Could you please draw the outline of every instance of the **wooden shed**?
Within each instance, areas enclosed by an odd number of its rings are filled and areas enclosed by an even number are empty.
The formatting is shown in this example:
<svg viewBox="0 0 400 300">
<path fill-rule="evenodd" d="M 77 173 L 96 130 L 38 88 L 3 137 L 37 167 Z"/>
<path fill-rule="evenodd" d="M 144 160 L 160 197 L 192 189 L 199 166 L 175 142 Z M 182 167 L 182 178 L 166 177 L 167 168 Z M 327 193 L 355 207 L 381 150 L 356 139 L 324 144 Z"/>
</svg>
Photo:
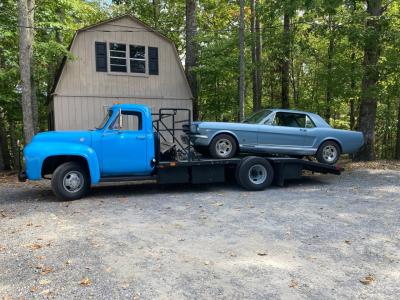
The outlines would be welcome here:
<svg viewBox="0 0 400 300">
<path fill-rule="evenodd" d="M 71 57 L 65 58 L 62 64 L 56 81 L 53 87 L 52 100 L 49 106 L 49 130 L 73 130 L 93 128 L 100 123 L 104 116 L 106 106 L 110 106 L 114 103 L 135 103 L 149 105 L 155 113 L 160 108 L 192 108 L 192 95 L 179 57 L 175 46 L 173 42 L 136 18 L 129 15 L 124 15 L 82 29 L 77 31 L 70 46 Z"/>
</svg>

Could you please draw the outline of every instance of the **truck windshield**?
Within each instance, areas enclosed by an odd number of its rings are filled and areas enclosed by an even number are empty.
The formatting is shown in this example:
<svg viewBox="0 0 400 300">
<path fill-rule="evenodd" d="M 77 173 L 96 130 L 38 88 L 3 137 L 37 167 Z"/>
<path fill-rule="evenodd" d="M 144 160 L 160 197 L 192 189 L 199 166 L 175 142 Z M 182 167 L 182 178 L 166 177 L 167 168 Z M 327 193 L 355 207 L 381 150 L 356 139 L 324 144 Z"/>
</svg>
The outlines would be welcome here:
<svg viewBox="0 0 400 300">
<path fill-rule="evenodd" d="M 106 124 L 110 118 L 112 116 L 113 112 L 112 110 L 108 110 L 107 114 L 104 118 L 103 120 L 98 127 L 95 128 L 97 129 L 102 129 Z"/>
<path fill-rule="evenodd" d="M 272 111 L 270 110 L 260 110 L 252 115 L 248 118 L 243 121 L 243 123 L 258 124 L 266 118 Z"/>
</svg>

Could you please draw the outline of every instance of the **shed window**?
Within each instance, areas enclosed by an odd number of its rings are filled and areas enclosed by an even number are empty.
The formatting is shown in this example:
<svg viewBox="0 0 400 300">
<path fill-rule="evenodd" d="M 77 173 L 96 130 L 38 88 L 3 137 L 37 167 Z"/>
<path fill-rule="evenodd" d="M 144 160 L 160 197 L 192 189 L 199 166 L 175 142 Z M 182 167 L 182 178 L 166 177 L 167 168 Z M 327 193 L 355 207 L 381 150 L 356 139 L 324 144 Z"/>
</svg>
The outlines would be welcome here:
<svg viewBox="0 0 400 300">
<path fill-rule="evenodd" d="M 154 75 L 158 75 L 158 48 L 154 47 L 148 47 L 141 45 L 133 45 L 118 43 L 108 43 L 108 51 L 109 57 L 107 62 L 107 43 L 96 42 L 96 71 L 101 72 L 111 72 L 132 73 Z M 107 70 L 107 63 L 108 62 L 109 67 Z"/>
<path fill-rule="evenodd" d="M 127 68 L 126 49 L 126 45 L 124 44 L 115 43 L 111 43 L 109 44 L 110 56 L 110 71 L 113 72 L 127 72 Z"/>
<path fill-rule="evenodd" d="M 133 73 L 146 73 L 146 46 L 130 45 L 130 72 Z"/>
</svg>

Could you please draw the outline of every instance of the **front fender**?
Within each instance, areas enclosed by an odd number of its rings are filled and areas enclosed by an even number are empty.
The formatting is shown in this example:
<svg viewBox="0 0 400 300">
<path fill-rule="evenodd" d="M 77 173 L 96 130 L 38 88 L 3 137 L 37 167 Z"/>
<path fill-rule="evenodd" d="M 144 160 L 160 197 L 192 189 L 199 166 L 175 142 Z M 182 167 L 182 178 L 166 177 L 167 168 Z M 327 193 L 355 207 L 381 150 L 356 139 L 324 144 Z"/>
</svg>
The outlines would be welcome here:
<svg viewBox="0 0 400 300">
<path fill-rule="evenodd" d="M 27 178 L 31 180 L 38 180 L 42 178 L 41 172 L 43 163 L 45 159 L 52 156 L 65 155 L 70 155 L 83 157 L 88 163 L 91 180 L 92 184 L 98 183 L 100 179 L 100 168 L 97 155 L 93 148 L 87 145 L 71 143 L 48 143 L 34 142 L 27 145 L 24 150 L 24 156 Z"/>
<path fill-rule="evenodd" d="M 231 135 L 235 138 L 238 143 L 239 143 L 239 139 L 236 133 L 230 130 L 225 130 L 225 129 L 223 130 L 218 130 L 214 132 L 210 136 L 209 142 L 211 143 L 211 142 L 214 138 L 216 136 L 220 134 L 226 134 Z"/>
</svg>

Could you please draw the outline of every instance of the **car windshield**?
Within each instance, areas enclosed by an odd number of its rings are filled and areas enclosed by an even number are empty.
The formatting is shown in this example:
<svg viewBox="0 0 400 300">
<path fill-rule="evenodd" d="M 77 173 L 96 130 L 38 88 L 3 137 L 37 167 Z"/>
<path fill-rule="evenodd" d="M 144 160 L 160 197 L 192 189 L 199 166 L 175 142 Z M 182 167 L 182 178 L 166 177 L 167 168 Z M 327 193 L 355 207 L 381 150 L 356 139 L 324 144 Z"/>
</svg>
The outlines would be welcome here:
<svg viewBox="0 0 400 300">
<path fill-rule="evenodd" d="M 269 115 L 273 112 L 270 110 L 260 110 L 252 115 L 248 118 L 243 121 L 243 123 L 258 124 L 262 121 Z"/>
<path fill-rule="evenodd" d="M 112 110 L 108 110 L 107 114 L 104 118 L 103 120 L 98 127 L 95 128 L 97 129 L 102 129 L 106 124 L 110 118 L 112 116 L 113 112 Z"/>
</svg>

